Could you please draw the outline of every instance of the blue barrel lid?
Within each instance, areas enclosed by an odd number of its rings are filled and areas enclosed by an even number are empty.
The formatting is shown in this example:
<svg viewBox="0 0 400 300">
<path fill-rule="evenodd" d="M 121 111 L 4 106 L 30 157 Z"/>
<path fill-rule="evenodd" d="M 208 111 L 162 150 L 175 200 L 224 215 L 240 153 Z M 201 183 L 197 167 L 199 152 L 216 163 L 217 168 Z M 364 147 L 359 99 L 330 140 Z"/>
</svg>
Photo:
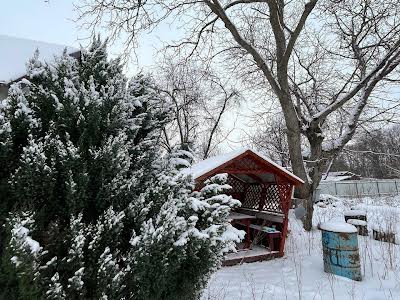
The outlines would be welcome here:
<svg viewBox="0 0 400 300">
<path fill-rule="evenodd" d="M 341 233 L 357 233 L 358 231 L 356 227 L 350 224 L 343 222 L 336 222 L 330 221 L 332 222 L 325 222 L 320 224 L 320 229 L 326 231 L 336 232 Z"/>
</svg>

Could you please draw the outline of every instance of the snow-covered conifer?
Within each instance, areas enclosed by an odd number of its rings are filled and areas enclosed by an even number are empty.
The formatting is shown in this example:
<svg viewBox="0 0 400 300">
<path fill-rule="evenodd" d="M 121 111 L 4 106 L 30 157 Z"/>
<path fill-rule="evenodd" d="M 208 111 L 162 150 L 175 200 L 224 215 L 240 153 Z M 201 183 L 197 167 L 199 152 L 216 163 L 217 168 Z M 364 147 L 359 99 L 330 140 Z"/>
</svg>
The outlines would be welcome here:
<svg viewBox="0 0 400 300">
<path fill-rule="evenodd" d="M 7 99 L 0 106 L 0 136 L 5 138 L 0 145 L 8 165 L 1 182 L 9 201 L 1 215 L 8 218 L 9 237 L 5 246 L 17 278 L 13 296 L 22 299 L 164 299 L 197 299 L 210 273 L 219 265 L 222 254 L 233 242 L 241 238 L 241 233 L 232 229 L 226 219 L 230 209 L 240 203 L 223 194 L 228 188 L 222 175 L 209 180 L 201 191 L 195 191 L 192 177 L 181 174 L 181 169 L 190 166 L 193 159 L 191 152 L 177 149 L 166 155 L 162 153 L 160 138 L 163 126 L 170 120 L 170 104 L 161 99 L 149 76 L 139 75 L 128 81 L 123 74 L 120 60 L 108 60 L 106 45 L 97 38 L 88 50 L 84 50 L 79 62 L 65 53 L 52 64 L 41 63 L 39 52 L 28 62 L 27 78 L 14 85 Z M 28 287 L 32 291 L 29 295 L 22 292 Z"/>
</svg>

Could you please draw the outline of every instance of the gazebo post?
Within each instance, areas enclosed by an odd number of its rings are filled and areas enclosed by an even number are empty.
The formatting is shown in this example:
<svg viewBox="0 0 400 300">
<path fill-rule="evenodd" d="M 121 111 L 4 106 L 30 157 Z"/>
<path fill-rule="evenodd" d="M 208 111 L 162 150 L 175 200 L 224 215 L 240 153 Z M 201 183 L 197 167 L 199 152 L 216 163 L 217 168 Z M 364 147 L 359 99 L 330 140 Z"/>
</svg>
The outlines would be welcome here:
<svg viewBox="0 0 400 300">
<path fill-rule="evenodd" d="M 286 189 L 282 187 L 279 180 L 279 176 L 275 176 L 275 181 L 278 187 L 279 196 L 283 213 L 284 214 L 283 223 L 282 234 L 279 247 L 279 257 L 282 257 L 284 254 L 284 249 L 286 237 L 288 229 L 288 224 L 289 216 L 288 216 L 293 188 L 293 186 L 291 183 L 289 189 Z"/>
</svg>

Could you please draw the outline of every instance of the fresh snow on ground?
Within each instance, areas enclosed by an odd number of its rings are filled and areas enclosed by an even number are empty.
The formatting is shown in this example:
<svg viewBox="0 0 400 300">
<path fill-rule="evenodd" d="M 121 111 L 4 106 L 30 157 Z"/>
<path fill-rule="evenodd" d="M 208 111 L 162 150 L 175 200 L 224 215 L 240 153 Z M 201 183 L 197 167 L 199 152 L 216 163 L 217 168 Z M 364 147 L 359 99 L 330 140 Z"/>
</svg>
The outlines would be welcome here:
<svg viewBox="0 0 400 300">
<path fill-rule="evenodd" d="M 263 262 L 251 263 L 229 267 L 225 267 L 213 274 L 201 300 L 243 299 L 272 300 L 289 299 L 319 299 L 323 300 L 336 299 L 362 299 L 369 300 L 400 299 L 400 245 L 372 240 L 372 227 L 377 226 L 383 220 L 400 223 L 400 196 L 384 198 L 342 199 L 326 195 L 321 196 L 324 201 L 315 206 L 314 224 L 316 228 L 310 232 L 305 232 L 300 221 L 295 218 L 293 212 L 290 213 L 290 233 L 286 243 L 286 255 L 282 258 Z M 366 211 L 370 233 L 369 237 L 358 236 L 361 260 L 361 269 L 364 281 L 356 282 L 346 278 L 324 273 L 321 238 L 321 233 L 316 227 L 321 223 L 329 221 L 344 222 L 343 213 L 352 208 Z"/>
</svg>

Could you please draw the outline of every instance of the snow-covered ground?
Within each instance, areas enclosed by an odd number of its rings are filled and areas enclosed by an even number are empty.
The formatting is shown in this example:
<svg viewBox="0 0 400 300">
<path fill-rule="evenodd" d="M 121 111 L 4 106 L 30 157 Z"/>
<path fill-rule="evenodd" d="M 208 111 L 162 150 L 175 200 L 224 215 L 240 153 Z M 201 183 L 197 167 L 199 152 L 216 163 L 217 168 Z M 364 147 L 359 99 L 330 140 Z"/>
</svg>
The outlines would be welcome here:
<svg viewBox="0 0 400 300">
<path fill-rule="evenodd" d="M 341 277 L 324 273 L 323 268 L 321 237 L 321 232 L 317 228 L 311 232 L 305 232 L 300 221 L 296 219 L 291 211 L 290 224 L 290 234 L 286 243 L 286 254 L 284 258 L 269 261 L 246 264 L 222 268 L 213 275 L 203 295 L 202 300 L 243 299 L 272 299 L 276 300 L 285 299 L 364 299 L 368 300 L 389 299 L 400 299 L 400 245 L 376 241 L 372 239 L 372 229 L 368 237 L 358 237 L 360 251 L 363 281 L 357 282 Z M 332 220 L 344 222 L 343 212 L 351 208 L 366 210 L 368 219 L 368 227 L 379 225 L 388 221 L 400 224 L 400 196 L 375 199 L 368 198 L 360 199 L 340 199 L 324 195 L 325 203 L 315 206 L 314 226 L 321 222 Z"/>
</svg>

